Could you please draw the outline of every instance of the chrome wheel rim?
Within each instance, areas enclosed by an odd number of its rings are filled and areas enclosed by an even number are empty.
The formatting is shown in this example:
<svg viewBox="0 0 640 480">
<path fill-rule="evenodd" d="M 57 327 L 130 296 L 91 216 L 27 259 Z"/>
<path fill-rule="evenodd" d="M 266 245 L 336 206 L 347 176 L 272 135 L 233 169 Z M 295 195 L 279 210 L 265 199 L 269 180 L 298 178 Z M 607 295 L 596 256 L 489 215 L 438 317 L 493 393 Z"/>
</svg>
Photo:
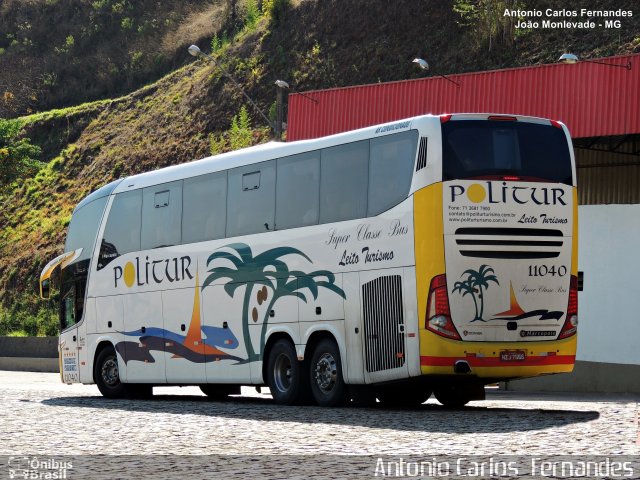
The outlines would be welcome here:
<svg viewBox="0 0 640 480">
<path fill-rule="evenodd" d="M 101 375 L 103 380 L 105 384 L 111 387 L 116 386 L 119 382 L 119 374 L 118 365 L 116 359 L 112 357 L 110 357 L 103 363 L 101 371 Z"/>
<path fill-rule="evenodd" d="M 274 366 L 274 383 L 277 390 L 284 393 L 288 391 L 291 386 L 292 380 L 292 368 L 291 361 L 288 356 L 284 354 L 280 354 L 276 359 Z"/>
<path fill-rule="evenodd" d="M 317 360 L 315 368 L 315 378 L 317 385 L 321 391 L 328 393 L 333 389 L 337 382 L 337 363 L 334 357 L 329 353 L 325 353 Z"/>
</svg>

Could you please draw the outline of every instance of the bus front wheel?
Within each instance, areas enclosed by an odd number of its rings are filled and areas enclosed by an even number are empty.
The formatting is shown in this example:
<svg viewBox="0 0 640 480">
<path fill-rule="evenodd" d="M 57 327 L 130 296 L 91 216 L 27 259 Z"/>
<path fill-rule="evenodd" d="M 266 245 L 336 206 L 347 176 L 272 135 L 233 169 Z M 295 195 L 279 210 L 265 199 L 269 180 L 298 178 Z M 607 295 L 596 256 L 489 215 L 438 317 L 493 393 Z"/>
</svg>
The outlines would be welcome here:
<svg viewBox="0 0 640 480">
<path fill-rule="evenodd" d="M 303 402 L 305 395 L 304 390 L 308 384 L 306 372 L 302 363 L 298 361 L 295 349 L 291 342 L 282 338 L 276 342 L 270 350 L 268 357 L 267 380 L 268 385 L 275 403 L 285 405 L 290 405 L 299 404 Z"/>
<path fill-rule="evenodd" d="M 105 348 L 97 356 L 94 366 L 94 378 L 99 390 L 104 397 L 109 398 L 124 398 L 129 394 L 127 386 L 120 381 L 118 363 L 116 353 L 113 348 Z"/>
<path fill-rule="evenodd" d="M 347 396 L 347 389 L 342 374 L 341 358 L 337 344 L 333 341 L 328 339 L 324 339 L 317 344 L 312 355 L 310 365 L 310 379 L 311 391 L 316 402 L 319 406 L 330 407 L 339 406 L 345 403 Z"/>
</svg>

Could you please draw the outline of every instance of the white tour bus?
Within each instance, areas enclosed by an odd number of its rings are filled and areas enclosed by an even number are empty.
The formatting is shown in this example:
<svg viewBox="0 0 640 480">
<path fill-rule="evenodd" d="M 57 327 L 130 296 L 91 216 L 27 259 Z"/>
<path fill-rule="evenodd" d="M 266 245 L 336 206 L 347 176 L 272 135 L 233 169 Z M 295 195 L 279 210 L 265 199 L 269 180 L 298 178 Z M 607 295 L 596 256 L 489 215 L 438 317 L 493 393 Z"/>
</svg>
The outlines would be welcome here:
<svg viewBox="0 0 640 480">
<path fill-rule="evenodd" d="M 528 117 L 479 114 L 427 115 L 314 140 L 266 144 L 118 180 L 88 195 L 74 210 L 63 254 L 48 264 L 40 275 L 41 296 L 49 298 L 53 273 L 60 296 L 60 370 L 63 383 L 96 383 L 105 397 L 150 396 L 154 385 L 197 385 L 209 396 L 220 398 L 239 393 L 240 385 L 267 385 L 277 403 L 290 404 L 310 401 L 331 407 L 356 397 L 391 404 L 420 404 L 433 393 L 444 405 L 459 406 L 484 396 L 483 385 L 505 379 L 571 371 L 575 360 L 577 313 L 577 199 L 573 151 L 567 128 L 556 121 Z"/>
</svg>

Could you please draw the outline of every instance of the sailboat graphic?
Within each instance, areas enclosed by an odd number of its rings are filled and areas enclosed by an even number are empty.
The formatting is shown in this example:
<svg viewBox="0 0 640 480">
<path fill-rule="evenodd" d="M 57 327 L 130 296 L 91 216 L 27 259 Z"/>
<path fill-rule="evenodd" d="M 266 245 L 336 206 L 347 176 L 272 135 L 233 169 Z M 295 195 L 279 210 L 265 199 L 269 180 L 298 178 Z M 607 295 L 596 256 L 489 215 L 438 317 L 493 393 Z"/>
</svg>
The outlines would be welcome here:
<svg viewBox="0 0 640 480">
<path fill-rule="evenodd" d="M 186 348 L 196 350 L 205 355 L 224 356 L 226 353 L 216 347 L 219 346 L 232 349 L 238 347 L 238 341 L 228 328 L 223 328 L 208 326 L 202 326 L 201 321 L 201 310 L 199 276 L 196 271 L 196 282 L 193 305 L 191 320 L 187 334 L 182 343 Z M 178 358 L 177 354 L 172 358 Z M 203 332 L 205 337 L 203 340 Z"/>
<path fill-rule="evenodd" d="M 491 320 L 508 320 L 515 321 L 533 317 L 540 317 L 539 320 L 559 320 L 565 313 L 561 311 L 551 311 L 544 309 L 535 310 L 526 312 L 519 304 L 511 282 L 510 283 L 510 308 L 506 311 L 495 314 Z"/>
</svg>

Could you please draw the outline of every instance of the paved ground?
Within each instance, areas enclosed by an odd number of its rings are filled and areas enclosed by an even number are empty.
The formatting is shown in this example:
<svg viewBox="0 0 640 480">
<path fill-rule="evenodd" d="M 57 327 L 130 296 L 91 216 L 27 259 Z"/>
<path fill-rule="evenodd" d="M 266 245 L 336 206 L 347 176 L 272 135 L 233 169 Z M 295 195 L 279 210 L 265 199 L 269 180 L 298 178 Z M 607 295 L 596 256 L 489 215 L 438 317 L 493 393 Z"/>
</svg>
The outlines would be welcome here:
<svg viewBox="0 0 640 480">
<path fill-rule="evenodd" d="M 100 397 L 96 386 L 62 385 L 57 374 L 0 371 L 0 455 L 79 456 L 106 454 L 113 455 L 225 455 L 237 475 L 246 471 L 247 463 L 243 456 L 265 455 L 264 459 L 327 457 L 334 455 L 412 456 L 422 458 L 435 455 L 467 456 L 474 455 L 640 455 L 639 410 L 638 397 L 593 395 L 530 394 L 495 391 L 489 393 L 486 401 L 472 403 L 462 411 L 447 411 L 433 399 L 414 410 L 384 410 L 380 408 L 352 408 L 284 407 L 274 405 L 269 396 L 248 388 L 231 402 L 209 402 L 196 387 L 156 388 L 154 400 L 108 400 Z M 287 478 L 292 469 L 271 470 L 268 478 Z"/>
</svg>

